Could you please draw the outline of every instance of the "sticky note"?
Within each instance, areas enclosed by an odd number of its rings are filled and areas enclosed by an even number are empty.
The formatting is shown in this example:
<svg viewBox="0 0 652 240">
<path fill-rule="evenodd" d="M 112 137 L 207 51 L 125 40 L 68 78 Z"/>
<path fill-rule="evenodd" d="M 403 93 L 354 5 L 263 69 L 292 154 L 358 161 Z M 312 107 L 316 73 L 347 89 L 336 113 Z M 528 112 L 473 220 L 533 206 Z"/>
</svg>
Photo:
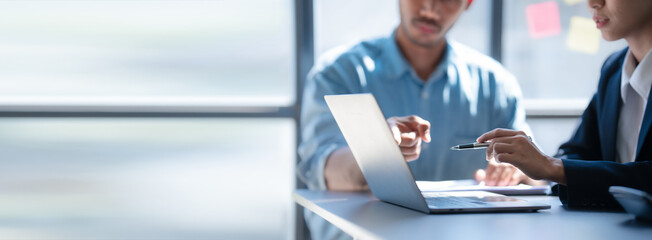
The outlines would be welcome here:
<svg viewBox="0 0 652 240">
<path fill-rule="evenodd" d="M 564 0 L 564 2 L 568 5 L 574 5 L 581 2 L 585 2 L 587 0 Z"/>
<path fill-rule="evenodd" d="M 552 36 L 560 34 L 561 30 L 560 17 L 559 12 L 559 8 L 557 3 L 553 1 L 547 1 L 549 2 L 544 2 L 530 5 L 526 7 L 526 12 L 529 35 L 534 39 Z"/>
<path fill-rule="evenodd" d="M 570 23 L 568 36 L 566 42 L 568 48 L 574 51 L 582 52 L 590 54 L 594 54 L 598 53 L 601 33 L 596 27 L 595 23 L 592 19 L 583 17 L 575 16 L 571 18 Z"/>
</svg>

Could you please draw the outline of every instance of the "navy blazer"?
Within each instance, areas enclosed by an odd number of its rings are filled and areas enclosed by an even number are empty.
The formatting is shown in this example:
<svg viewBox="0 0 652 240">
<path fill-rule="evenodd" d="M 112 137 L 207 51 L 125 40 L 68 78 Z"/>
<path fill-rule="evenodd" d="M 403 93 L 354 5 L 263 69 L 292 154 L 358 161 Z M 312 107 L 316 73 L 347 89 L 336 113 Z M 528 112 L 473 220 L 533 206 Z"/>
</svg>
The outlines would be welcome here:
<svg viewBox="0 0 652 240">
<path fill-rule="evenodd" d="M 628 48 L 610 55 L 603 65 L 597 92 L 582 116 L 581 123 L 572 138 L 560 147 L 558 156 L 562 158 L 567 183 L 566 187 L 559 185 L 559 193 L 561 202 L 565 205 L 572 208 L 611 208 L 619 206 L 607 190 L 611 186 L 625 186 L 652 193 L 652 137 L 648 133 L 652 125 L 652 109 L 650 105 L 652 99 L 648 99 L 648 106 L 646 107 L 639 137 L 636 157 L 634 162 L 622 164 L 617 162 L 616 141 L 620 109 L 622 105 L 620 86 L 622 67 Z"/>
</svg>

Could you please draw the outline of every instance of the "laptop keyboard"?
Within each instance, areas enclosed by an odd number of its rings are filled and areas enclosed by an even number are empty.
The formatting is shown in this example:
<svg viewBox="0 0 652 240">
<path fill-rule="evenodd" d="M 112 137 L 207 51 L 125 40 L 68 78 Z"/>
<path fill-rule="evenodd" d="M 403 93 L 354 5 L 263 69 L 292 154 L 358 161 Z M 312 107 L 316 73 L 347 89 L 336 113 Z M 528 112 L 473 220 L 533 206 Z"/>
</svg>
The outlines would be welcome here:
<svg viewBox="0 0 652 240">
<path fill-rule="evenodd" d="M 447 195 L 443 194 L 440 196 L 432 196 L 432 194 L 427 194 L 430 196 L 424 196 L 428 206 L 435 208 L 466 208 L 483 207 L 487 206 L 486 203 L 477 198 L 469 197 L 454 197 Z"/>
</svg>

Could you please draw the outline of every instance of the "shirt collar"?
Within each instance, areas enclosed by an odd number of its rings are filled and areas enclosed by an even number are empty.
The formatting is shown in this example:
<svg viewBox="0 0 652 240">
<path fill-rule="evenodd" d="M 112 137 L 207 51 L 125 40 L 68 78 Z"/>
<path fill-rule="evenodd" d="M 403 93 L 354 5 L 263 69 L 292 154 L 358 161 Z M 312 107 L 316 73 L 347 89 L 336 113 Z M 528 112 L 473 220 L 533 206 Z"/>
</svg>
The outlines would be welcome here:
<svg viewBox="0 0 652 240">
<path fill-rule="evenodd" d="M 387 75 L 389 78 L 398 80 L 400 77 L 409 72 L 413 72 L 412 68 L 400 50 L 396 38 L 396 28 L 384 44 L 383 48 L 385 53 L 384 56 L 384 61 L 387 67 Z M 442 59 L 439 64 L 431 75 L 428 81 L 439 79 L 448 72 L 448 66 L 451 62 L 451 58 L 455 56 L 452 46 L 446 38 L 446 43 L 447 45 Z"/>
<path fill-rule="evenodd" d="M 647 101 L 650 91 L 652 84 L 652 60 L 650 56 L 652 52 L 652 49 L 647 53 L 641 62 L 636 65 L 636 60 L 631 52 L 631 48 L 627 53 L 624 61 L 622 70 L 621 79 L 621 97 L 624 103 L 626 98 L 627 90 L 627 84 L 630 84 L 635 91 Z"/>
<path fill-rule="evenodd" d="M 387 76 L 393 79 L 398 79 L 404 74 L 411 69 L 411 67 L 401 52 L 398 46 L 396 39 L 396 30 L 394 30 L 389 38 L 387 38 L 385 42 L 383 47 L 384 51 L 384 61 L 386 65 L 387 72 Z"/>
</svg>

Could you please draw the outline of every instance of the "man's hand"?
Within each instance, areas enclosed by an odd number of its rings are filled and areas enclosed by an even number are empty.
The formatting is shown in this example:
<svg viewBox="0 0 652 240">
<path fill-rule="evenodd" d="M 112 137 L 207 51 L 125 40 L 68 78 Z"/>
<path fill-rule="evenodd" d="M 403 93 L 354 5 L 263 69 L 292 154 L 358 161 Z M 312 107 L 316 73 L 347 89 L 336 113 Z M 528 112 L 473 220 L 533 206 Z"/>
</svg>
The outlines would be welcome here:
<svg viewBox="0 0 652 240">
<path fill-rule="evenodd" d="M 325 165 L 324 172 L 327 188 L 332 191 L 368 191 L 369 188 L 359 167 L 353 156 L 351 151 L 347 146 L 336 150 L 328 158 Z M 410 116 L 406 117 L 393 117 L 388 119 L 387 122 L 407 161 L 411 161 L 417 159 L 420 153 L 421 140 L 430 141 L 430 123 L 417 116 Z"/>
<path fill-rule="evenodd" d="M 544 179 L 554 181 L 564 185 L 566 181 L 562 160 L 547 156 L 541 152 L 530 140 L 524 132 L 505 129 L 495 129 L 484 134 L 477 139 L 477 142 L 483 142 L 490 141 L 491 143 L 487 149 L 487 160 L 495 159 L 496 161 L 508 163 L 513 165 L 519 169 L 529 177 L 535 179 Z"/>
<path fill-rule="evenodd" d="M 408 161 L 412 161 L 418 159 L 421 149 L 421 141 L 430 142 L 430 123 L 427 121 L 415 115 L 404 117 L 392 117 L 386 120 L 392 132 L 394 137 L 400 148 L 404 157 Z"/>
<path fill-rule="evenodd" d="M 528 183 L 531 179 L 525 175 L 522 171 L 510 164 L 504 163 L 498 163 L 494 161 L 488 161 L 487 167 L 484 170 L 480 169 L 476 171 L 475 176 L 476 181 L 480 182 L 484 181 L 485 185 L 490 186 L 511 186 L 516 185 L 520 183 Z"/>
</svg>

